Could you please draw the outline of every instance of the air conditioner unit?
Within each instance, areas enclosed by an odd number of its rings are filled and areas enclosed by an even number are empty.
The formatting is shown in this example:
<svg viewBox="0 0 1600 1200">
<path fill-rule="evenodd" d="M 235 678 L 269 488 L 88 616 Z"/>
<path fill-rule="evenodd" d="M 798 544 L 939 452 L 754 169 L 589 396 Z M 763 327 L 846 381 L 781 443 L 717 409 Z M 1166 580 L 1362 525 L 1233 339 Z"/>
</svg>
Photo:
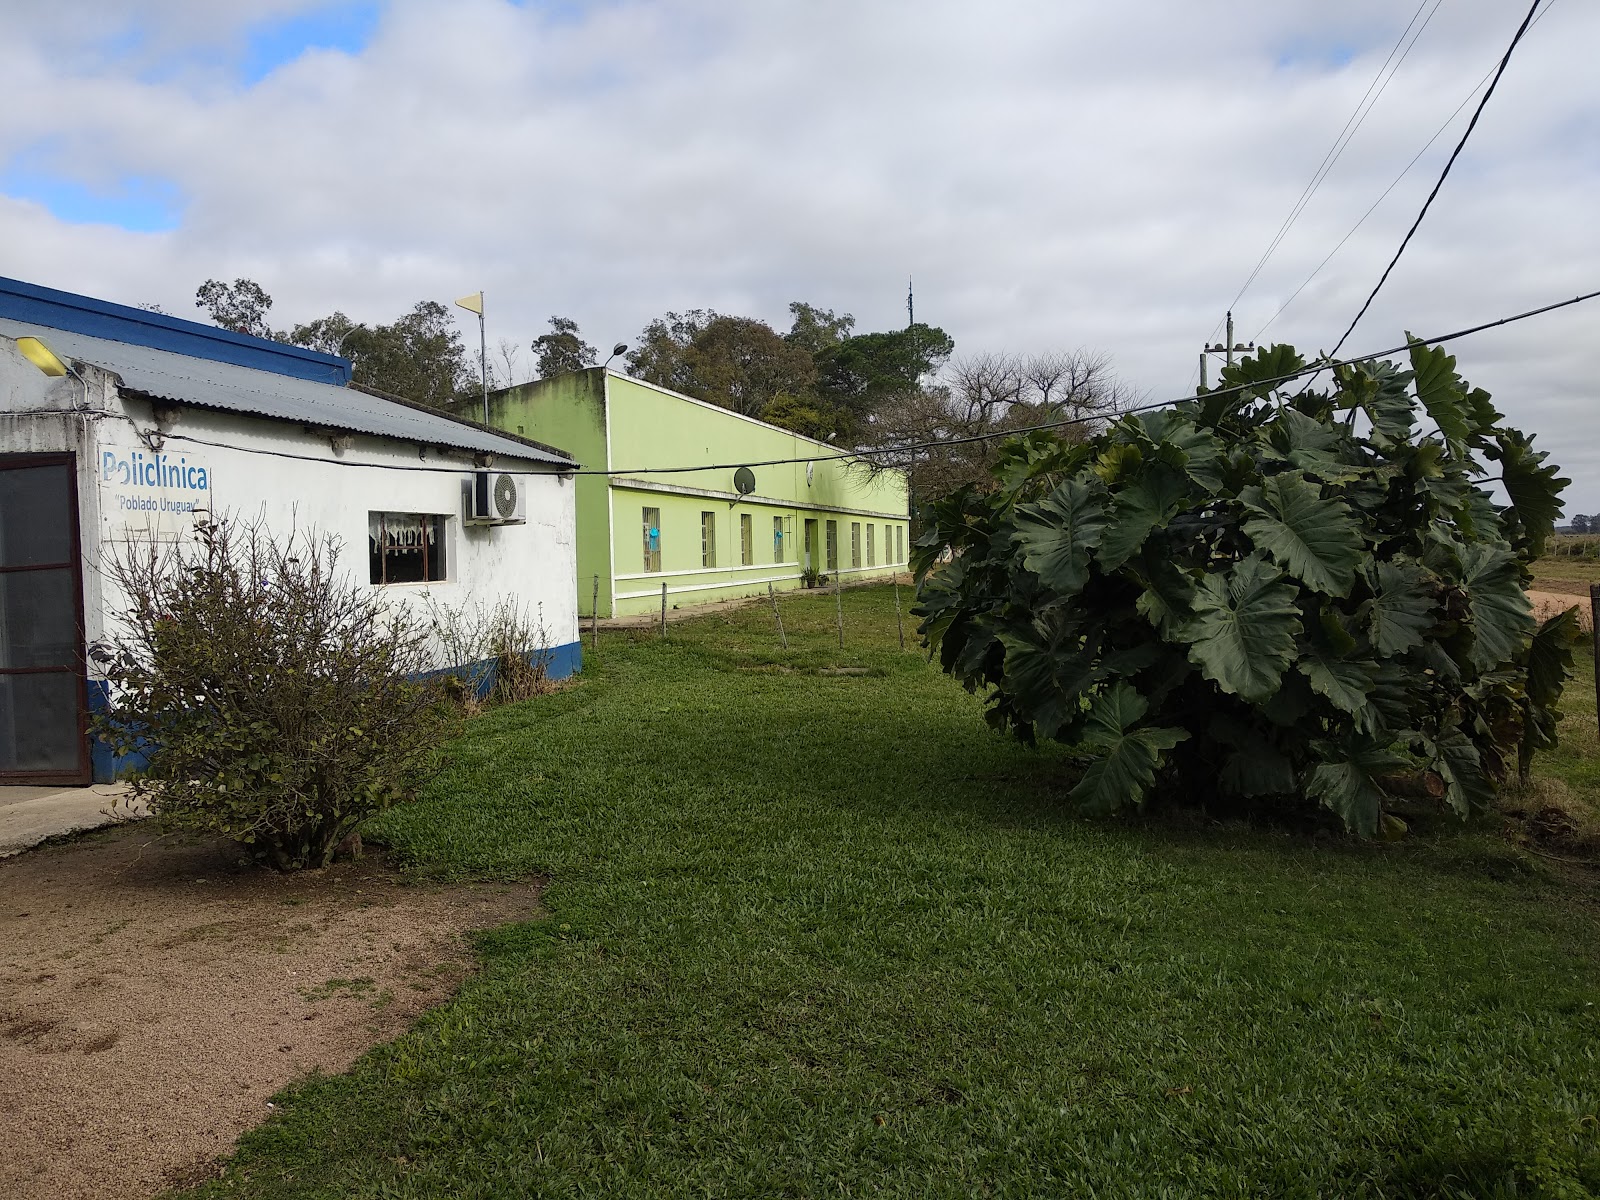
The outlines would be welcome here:
<svg viewBox="0 0 1600 1200">
<path fill-rule="evenodd" d="M 518 524 L 526 522 L 526 498 L 524 486 L 517 477 L 509 473 L 484 470 L 474 472 L 470 482 L 466 520 L 468 524 L 486 525 Z"/>
</svg>

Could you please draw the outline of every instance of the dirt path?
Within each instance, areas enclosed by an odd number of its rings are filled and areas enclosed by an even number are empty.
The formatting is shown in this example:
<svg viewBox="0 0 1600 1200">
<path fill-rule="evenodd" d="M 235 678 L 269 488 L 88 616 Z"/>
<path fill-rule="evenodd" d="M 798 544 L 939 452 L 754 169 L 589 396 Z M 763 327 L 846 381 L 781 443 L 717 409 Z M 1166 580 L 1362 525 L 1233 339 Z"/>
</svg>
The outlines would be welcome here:
<svg viewBox="0 0 1600 1200">
<path fill-rule="evenodd" d="M 207 1177 L 241 1132 L 267 1118 L 270 1095 L 310 1071 L 342 1071 L 369 1046 L 401 1034 L 422 1011 L 449 996 L 472 967 L 464 932 L 538 915 L 538 885 L 406 886 L 375 857 L 312 874 L 280 876 L 238 866 L 236 853 L 222 844 L 162 844 L 152 823 L 143 822 L 33 851 L 0 863 L 0 1197 L 141 1197 Z"/>
<path fill-rule="evenodd" d="M 1587 585 L 1582 585 L 1582 594 L 1554 590 L 1530 589 L 1527 594 L 1533 605 L 1535 618 L 1541 622 L 1576 604 L 1580 626 L 1585 631 L 1590 630 L 1592 625 Z"/>
</svg>

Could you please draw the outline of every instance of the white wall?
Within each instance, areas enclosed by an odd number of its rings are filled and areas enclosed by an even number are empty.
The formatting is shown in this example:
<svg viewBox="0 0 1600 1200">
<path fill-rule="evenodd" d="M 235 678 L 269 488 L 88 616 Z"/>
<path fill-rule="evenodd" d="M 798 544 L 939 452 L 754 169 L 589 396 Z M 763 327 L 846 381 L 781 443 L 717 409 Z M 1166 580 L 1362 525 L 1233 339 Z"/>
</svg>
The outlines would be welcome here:
<svg viewBox="0 0 1600 1200">
<path fill-rule="evenodd" d="M 186 407 L 167 433 L 160 452 L 167 464 L 180 463 L 190 483 L 202 467 L 207 472 L 208 493 L 185 487 L 143 488 L 122 484 L 121 465 L 135 455 L 148 464 L 154 452 L 139 435 L 157 428 L 149 403 L 128 399 L 123 406 L 130 419 L 101 421 L 94 453 L 99 516 L 95 540 L 103 546 L 155 528 L 159 536 L 192 536 L 193 518 L 180 510 L 197 497 L 216 515 L 258 520 L 279 537 L 294 531 L 333 534 L 343 545 L 339 563 L 352 580 L 369 587 L 368 522 L 369 512 L 425 513 L 446 517 L 446 582 L 384 585 L 384 596 L 424 614 L 428 599 L 448 607 L 492 606 L 507 599 L 542 619 L 552 647 L 577 642 L 574 482 L 542 464 L 496 459 L 493 470 L 516 473 L 526 492 L 527 524 L 480 527 L 463 523 L 463 487 L 473 468 L 467 452 L 449 459 L 391 439 L 353 435 L 343 452 L 334 450 L 329 435 L 306 431 L 298 425 Z M 168 499 L 168 509 L 151 514 L 126 509 L 129 495 Z"/>
<path fill-rule="evenodd" d="M 157 453 L 144 438 L 161 434 L 150 402 L 121 398 L 89 367 L 90 413 L 61 411 L 81 406 L 85 386 L 73 377 L 49 382 L 0 338 L 0 453 L 70 450 L 78 453 L 88 641 L 105 636 L 105 615 L 121 606 L 100 568 L 115 545 L 136 536 L 193 537 L 194 518 L 186 509 L 198 499 L 215 514 L 258 519 L 278 537 L 295 530 L 332 534 L 342 542 L 341 567 L 353 581 L 368 587 L 368 512 L 435 513 L 446 517 L 446 583 L 387 585 L 384 597 L 423 613 L 430 595 L 438 604 L 461 608 L 511 601 L 542 620 L 552 648 L 577 642 L 574 482 L 544 464 L 498 458 L 492 469 L 516 474 L 526 489 L 527 524 L 472 528 L 463 523 L 463 486 L 473 471 L 470 452 L 419 452 L 414 443 L 353 434 L 339 453 L 329 437 L 296 424 L 185 407 L 166 431 L 159 453 L 169 465 L 182 463 L 188 483 L 203 466 L 209 488 L 145 485 L 121 474 L 124 467 L 151 463 Z M 128 507 L 134 501 L 157 505 L 153 511 Z"/>
</svg>

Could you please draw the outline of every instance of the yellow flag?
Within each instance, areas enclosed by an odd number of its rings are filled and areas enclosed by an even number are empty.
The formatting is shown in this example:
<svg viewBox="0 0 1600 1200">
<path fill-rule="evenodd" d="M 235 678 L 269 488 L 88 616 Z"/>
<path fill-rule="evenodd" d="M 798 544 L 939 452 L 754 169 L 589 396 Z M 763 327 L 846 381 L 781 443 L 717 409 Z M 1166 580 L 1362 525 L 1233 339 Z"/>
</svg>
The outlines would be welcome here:
<svg viewBox="0 0 1600 1200">
<path fill-rule="evenodd" d="M 483 294 L 481 291 L 455 300 L 457 306 L 482 316 L 484 313 Z"/>
</svg>

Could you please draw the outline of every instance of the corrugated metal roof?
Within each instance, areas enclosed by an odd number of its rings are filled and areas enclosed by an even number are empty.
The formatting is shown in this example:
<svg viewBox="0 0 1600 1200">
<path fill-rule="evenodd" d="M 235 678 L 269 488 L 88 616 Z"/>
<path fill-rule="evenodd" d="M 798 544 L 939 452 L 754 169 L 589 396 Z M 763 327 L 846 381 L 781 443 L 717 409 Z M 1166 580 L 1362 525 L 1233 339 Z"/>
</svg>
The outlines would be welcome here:
<svg viewBox="0 0 1600 1200">
<path fill-rule="evenodd" d="M 339 386 L 351 380 L 351 363 L 341 357 L 169 315 L 0 276 L 0 317 L 57 331 L 66 331 L 111 341 L 147 347 Z"/>
<path fill-rule="evenodd" d="M 569 467 L 577 465 L 569 455 L 467 423 L 441 413 L 415 407 L 361 391 L 269 372 L 12 320 L 0 317 L 0 333 L 10 337 L 39 336 L 60 356 L 83 361 L 116 373 L 127 390 L 184 404 L 357 433 Z"/>
</svg>

